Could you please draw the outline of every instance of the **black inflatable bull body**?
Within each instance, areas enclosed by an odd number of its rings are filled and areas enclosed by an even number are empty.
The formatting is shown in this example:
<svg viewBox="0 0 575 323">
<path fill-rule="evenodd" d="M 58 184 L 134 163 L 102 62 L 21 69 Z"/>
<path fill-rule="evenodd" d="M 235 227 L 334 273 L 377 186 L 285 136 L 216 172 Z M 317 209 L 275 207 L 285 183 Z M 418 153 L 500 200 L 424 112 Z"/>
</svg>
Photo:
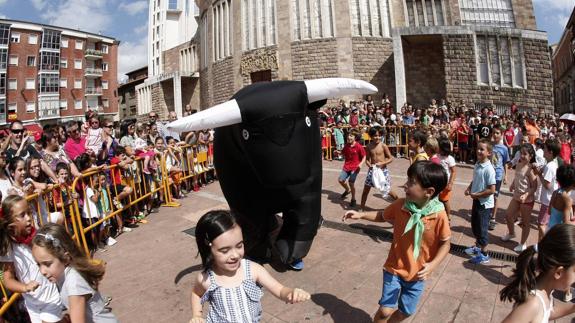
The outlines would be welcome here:
<svg viewBox="0 0 575 323">
<path fill-rule="evenodd" d="M 171 123 L 168 128 L 180 131 L 215 128 L 214 145 L 214 161 L 220 185 L 231 210 L 242 226 L 247 256 L 255 258 L 268 258 L 271 254 L 270 234 L 278 227 L 276 214 L 282 213 L 283 224 L 275 241 L 275 247 L 283 263 L 289 263 L 306 256 L 310 249 L 319 225 L 321 209 L 322 159 L 321 142 L 317 110 L 325 104 L 327 98 L 351 94 L 368 94 L 376 92 L 376 88 L 366 82 L 348 79 L 321 79 L 309 81 L 283 81 L 256 83 L 243 88 L 233 96 L 231 101 Z"/>
</svg>

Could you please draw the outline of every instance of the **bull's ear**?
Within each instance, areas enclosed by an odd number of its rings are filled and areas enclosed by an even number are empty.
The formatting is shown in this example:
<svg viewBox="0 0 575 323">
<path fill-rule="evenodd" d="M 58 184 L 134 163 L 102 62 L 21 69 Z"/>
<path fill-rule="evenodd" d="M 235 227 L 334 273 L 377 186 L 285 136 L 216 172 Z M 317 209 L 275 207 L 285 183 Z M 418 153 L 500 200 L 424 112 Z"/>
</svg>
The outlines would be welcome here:
<svg viewBox="0 0 575 323">
<path fill-rule="evenodd" d="M 348 95 L 363 95 L 376 93 L 378 90 L 375 86 L 365 81 L 346 78 L 324 78 L 322 79 L 317 79 L 304 81 L 306 86 L 308 98 L 308 102 L 311 103 L 322 100 L 333 98 L 339 98 Z"/>
<path fill-rule="evenodd" d="M 325 99 L 323 100 L 317 101 L 309 103 L 308 108 L 308 110 L 317 110 L 326 104 L 327 100 Z"/>
</svg>

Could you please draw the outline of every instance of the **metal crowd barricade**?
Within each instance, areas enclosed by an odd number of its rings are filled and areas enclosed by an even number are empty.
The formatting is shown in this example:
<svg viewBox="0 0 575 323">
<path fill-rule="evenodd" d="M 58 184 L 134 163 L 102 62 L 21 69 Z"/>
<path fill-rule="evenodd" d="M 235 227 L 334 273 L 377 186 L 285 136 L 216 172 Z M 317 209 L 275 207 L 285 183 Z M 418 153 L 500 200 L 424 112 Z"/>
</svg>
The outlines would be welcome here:
<svg viewBox="0 0 575 323">
<path fill-rule="evenodd" d="M 384 132 L 381 137 L 381 141 L 387 145 L 390 149 L 395 149 L 397 153 L 403 150 L 404 156 L 408 156 L 408 146 L 410 127 L 405 127 L 400 125 L 398 126 L 389 126 L 379 127 L 384 130 Z M 324 159 L 332 161 L 334 159 L 332 158 L 335 145 L 333 133 L 333 127 L 328 127 L 320 129 L 322 137 L 322 150 Z M 362 140 L 365 146 L 371 142 L 371 138 L 369 135 L 369 131 L 370 127 L 360 126 L 352 127 L 348 125 L 342 126 L 342 128 L 346 134 L 355 129 L 359 131 Z"/>
</svg>

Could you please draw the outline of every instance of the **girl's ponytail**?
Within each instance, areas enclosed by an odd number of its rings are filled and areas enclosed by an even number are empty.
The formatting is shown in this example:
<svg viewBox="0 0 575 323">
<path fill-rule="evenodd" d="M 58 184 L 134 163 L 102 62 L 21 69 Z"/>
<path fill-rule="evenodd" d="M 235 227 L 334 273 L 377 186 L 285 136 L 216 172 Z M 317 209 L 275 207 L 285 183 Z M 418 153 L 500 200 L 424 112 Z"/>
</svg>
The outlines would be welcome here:
<svg viewBox="0 0 575 323">
<path fill-rule="evenodd" d="M 0 216 L 0 256 L 6 256 L 8 252 L 9 248 L 11 244 L 10 232 L 8 227 L 9 225 L 8 221 L 2 216 Z"/>
<path fill-rule="evenodd" d="M 523 303 L 527 298 L 531 290 L 535 289 L 537 276 L 537 264 L 536 251 L 534 246 L 530 246 L 519 255 L 517 261 L 516 268 L 512 277 L 513 280 L 504 288 L 500 292 L 500 297 L 501 301 L 507 301 L 519 303 Z"/>
</svg>

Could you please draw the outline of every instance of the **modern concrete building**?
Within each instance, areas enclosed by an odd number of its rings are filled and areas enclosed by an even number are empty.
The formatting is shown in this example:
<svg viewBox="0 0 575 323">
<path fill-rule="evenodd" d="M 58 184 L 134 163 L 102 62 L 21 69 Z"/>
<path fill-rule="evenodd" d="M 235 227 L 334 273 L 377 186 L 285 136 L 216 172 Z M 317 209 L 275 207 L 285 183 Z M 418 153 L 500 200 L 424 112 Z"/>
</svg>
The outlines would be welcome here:
<svg viewBox="0 0 575 323">
<path fill-rule="evenodd" d="M 111 37 L 75 30 L 53 26 L 21 21 L 0 19 L 0 125 L 18 118 L 26 123 L 45 123 L 78 119 L 82 119 L 87 109 L 98 111 L 100 115 L 116 116 L 118 109 L 116 93 L 117 85 L 117 52 L 119 41 Z"/>
<path fill-rule="evenodd" d="M 407 101 L 417 105 L 428 105 L 432 98 L 446 98 L 450 101 L 479 107 L 483 106 L 508 107 L 514 102 L 521 107 L 553 111 L 552 75 L 546 33 L 536 30 L 532 0 L 294 0 L 288 1 L 266 0 L 195 0 L 200 10 L 199 34 L 194 40 L 199 47 L 201 109 L 228 100 L 237 90 L 253 82 L 271 80 L 300 80 L 327 77 L 348 77 L 366 80 L 379 88 L 377 99 L 388 93 L 397 108 Z"/>
<path fill-rule="evenodd" d="M 143 67 L 126 73 L 128 79 L 125 83 L 118 85 L 119 109 L 118 113 L 120 121 L 121 120 L 138 116 L 137 107 L 137 101 L 136 86 L 143 83 L 148 76 L 148 66 Z"/>
<path fill-rule="evenodd" d="M 189 92 L 193 92 L 198 76 L 194 67 L 196 59 L 195 46 L 190 42 L 196 33 L 198 9 L 192 0 L 149 0 L 148 67 L 148 79 L 136 88 L 138 100 L 138 114 L 142 115 L 148 113 L 154 109 L 162 119 L 167 117 L 168 111 L 177 111 L 178 117 L 182 115 L 183 107 L 191 103 Z"/>
<path fill-rule="evenodd" d="M 574 8 L 569 19 L 558 44 L 552 46 L 553 86 L 554 84 L 555 111 L 562 114 L 568 112 L 575 113 L 575 64 L 574 60 L 575 52 L 575 8 Z"/>
</svg>

